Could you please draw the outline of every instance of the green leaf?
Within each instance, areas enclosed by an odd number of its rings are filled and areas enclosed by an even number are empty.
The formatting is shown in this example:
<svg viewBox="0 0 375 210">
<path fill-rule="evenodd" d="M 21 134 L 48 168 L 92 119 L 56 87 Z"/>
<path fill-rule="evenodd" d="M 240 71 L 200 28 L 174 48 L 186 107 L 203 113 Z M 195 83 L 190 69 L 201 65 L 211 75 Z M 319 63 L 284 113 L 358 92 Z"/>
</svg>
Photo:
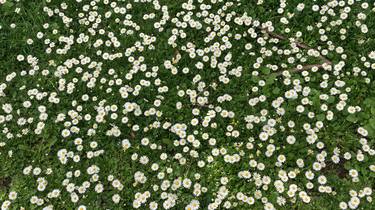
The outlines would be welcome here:
<svg viewBox="0 0 375 210">
<path fill-rule="evenodd" d="M 375 118 L 369 120 L 369 124 L 374 130 L 375 128 Z"/>
<path fill-rule="evenodd" d="M 251 79 L 253 82 L 258 83 L 260 79 L 259 78 L 258 76 L 252 76 Z"/>
<path fill-rule="evenodd" d="M 371 107 L 371 114 L 374 114 L 375 116 L 375 106 Z"/>
<path fill-rule="evenodd" d="M 332 103 L 335 101 L 335 98 L 331 96 L 331 97 L 328 98 L 327 103 L 331 104 Z"/>
<path fill-rule="evenodd" d="M 316 116 L 317 120 L 322 121 L 326 120 L 325 119 L 325 115 L 324 114 L 320 114 Z"/>
<path fill-rule="evenodd" d="M 167 138 L 163 138 L 162 141 L 163 143 L 169 146 L 173 145 L 172 144 L 172 140 L 171 140 Z"/>
<path fill-rule="evenodd" d="M 270 70 L 271 72 L 270 68 L 266 67 L 262 67 L 261 69 L 260 67 L 260 70 L 262 73 L 267 75 L 270 74 Z"/>
<path fill-rule="evenodd" d="M 277 87 L 275 87 L 272 92 L 273 94 L 278 95 L 280 93 L 280 89 Z"/>
<path fill-rule="evenodd" d="M 348 115 L 346 118 L 347 121 L 355 123 L 359 120 L 358 119 L 355 115 L 351 114 L 352 115 Z"/>
<path fill-rule="evenodd" d="M 364 112 L 361 112 L 357 114 L 358 118 L 363 120 L 364 118 L 365 120 L 369 119 L 369 114 Z"/>
<path fill-rule="evenodd" d="M 9 1 L 7 1 L 7 2 L 3 4 L 3 6 L 5 9 L 9 9 L 15 4 Z"/>
<path fill-rule="evenodd" d="M 55 22 L 56 23 L 53 23 L 49 26 L 53 29 L 59 29 L 59 25 Z"/>
<path fill-rule="evenodd" d="M 368 132 L 368 136 L 373 137 L 375 137 L 375 128 L 374 128 L 369 124 L 365 125 L 364 127 Z"/>
<path fill-rule="evenodd" d="M 314 95 L 311 100 L 312 100 L 313 105 L 316 107 L 320 107 L 320 96 L 319 98 L 320 93 L 318 92 L 315 94 Z"/>
<path fill-rule="evenodd" d="M 375 104 L 375 99 L 373 98 L 369 98 L 365 99 L 363 103 L 365 104 L 363 105 L 370 106 L 374 106 Z"/>
<path fill-rule="evenodd" d="M 272 73 L 274 74 L 269 75 L 266 79 L 266 83 L 267 85 L 271 85 L 274 84 L 276 78 L 276 74 Z"/>
</svg>

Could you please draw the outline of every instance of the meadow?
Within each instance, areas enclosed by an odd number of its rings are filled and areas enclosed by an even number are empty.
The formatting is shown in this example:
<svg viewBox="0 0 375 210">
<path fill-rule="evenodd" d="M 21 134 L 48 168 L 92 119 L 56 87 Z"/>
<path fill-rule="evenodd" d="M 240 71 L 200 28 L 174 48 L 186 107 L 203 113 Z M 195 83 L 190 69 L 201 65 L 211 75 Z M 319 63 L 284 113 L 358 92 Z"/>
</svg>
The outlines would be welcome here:
<svg viewBox="0 0 375 210">
<path fill-rule="evenodd" d="M 375 180 L 375 1 L 369 0 L 0 0 L 0 210 L 26 210 L 33 209 L 52 210 L 129 210 L 133 209 L 210 210 L 292 210 L 375 209 L 373 195 Z"/>
</svg>

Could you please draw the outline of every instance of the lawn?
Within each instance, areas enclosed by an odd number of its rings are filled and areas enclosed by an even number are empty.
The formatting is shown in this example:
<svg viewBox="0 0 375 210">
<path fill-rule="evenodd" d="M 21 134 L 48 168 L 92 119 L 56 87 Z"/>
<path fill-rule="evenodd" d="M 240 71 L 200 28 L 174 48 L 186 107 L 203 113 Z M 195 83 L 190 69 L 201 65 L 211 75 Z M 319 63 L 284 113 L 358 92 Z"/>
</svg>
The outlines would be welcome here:
<svg viewBox="0 0 375 210">
<path fill-rule="evenodd" d="M 0 0 L 0 210 L 16 209 L 71 210 L 130 209 L 212 210 L 216 209 L 253 210 L 291 210 L 375 209 L 373 194 L 375 183 L 375 5 L 374 0 L 126 0 Z"/>
</svg>

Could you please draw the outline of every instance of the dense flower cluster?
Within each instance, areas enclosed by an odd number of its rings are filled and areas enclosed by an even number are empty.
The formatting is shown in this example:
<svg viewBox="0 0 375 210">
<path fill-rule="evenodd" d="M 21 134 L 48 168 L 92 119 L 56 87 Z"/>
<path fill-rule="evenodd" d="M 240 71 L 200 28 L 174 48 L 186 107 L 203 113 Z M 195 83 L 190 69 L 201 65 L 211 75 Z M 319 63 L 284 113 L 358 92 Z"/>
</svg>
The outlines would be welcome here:
<svg viewBox="0 0 375 210">
<path fill-rule="evenodd" d="M 277 1 L 215 0 L 192 0 L 176 1 L 154 0 L 45 0 L 36 3 L 13 0 L 0 0 L 0 39 L 13 38 L 0 54 L 14 66 L 10 68 L 1 63 L 0 92 L 0 156 L 6 163 L 0 174 L 0 193 L 1 209 L 152 209 L 183 209 L 187 210 L 208 209 L 282 209 L 293 206 L 302 210 L 310 206 L 337 209 L 371 208 L 375 178 L 375 119 L 366 113 L 375 114 L 375 100 L 371 101 L 370 91 L 375 74 L 375 44 L 371 38 L 375 36 L 375 2 L 349 0 L 311 1 L 281 0 Z"/>
</svg>

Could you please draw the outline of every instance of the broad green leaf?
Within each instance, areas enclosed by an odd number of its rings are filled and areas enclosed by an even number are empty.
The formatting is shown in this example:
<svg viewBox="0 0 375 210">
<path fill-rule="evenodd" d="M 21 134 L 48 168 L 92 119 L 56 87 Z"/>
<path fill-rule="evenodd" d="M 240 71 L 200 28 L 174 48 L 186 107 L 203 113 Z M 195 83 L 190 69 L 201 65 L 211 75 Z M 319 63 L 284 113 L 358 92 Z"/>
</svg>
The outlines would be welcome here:
<svg viewBox="0 0 375 210">
<path fill-rule="evenodd" d="M 346 119 L 347 121 L 355 123 L 359 120 L 358 119 L 354 114 L 351 114 L 347 116 Z"/>
</svg>

